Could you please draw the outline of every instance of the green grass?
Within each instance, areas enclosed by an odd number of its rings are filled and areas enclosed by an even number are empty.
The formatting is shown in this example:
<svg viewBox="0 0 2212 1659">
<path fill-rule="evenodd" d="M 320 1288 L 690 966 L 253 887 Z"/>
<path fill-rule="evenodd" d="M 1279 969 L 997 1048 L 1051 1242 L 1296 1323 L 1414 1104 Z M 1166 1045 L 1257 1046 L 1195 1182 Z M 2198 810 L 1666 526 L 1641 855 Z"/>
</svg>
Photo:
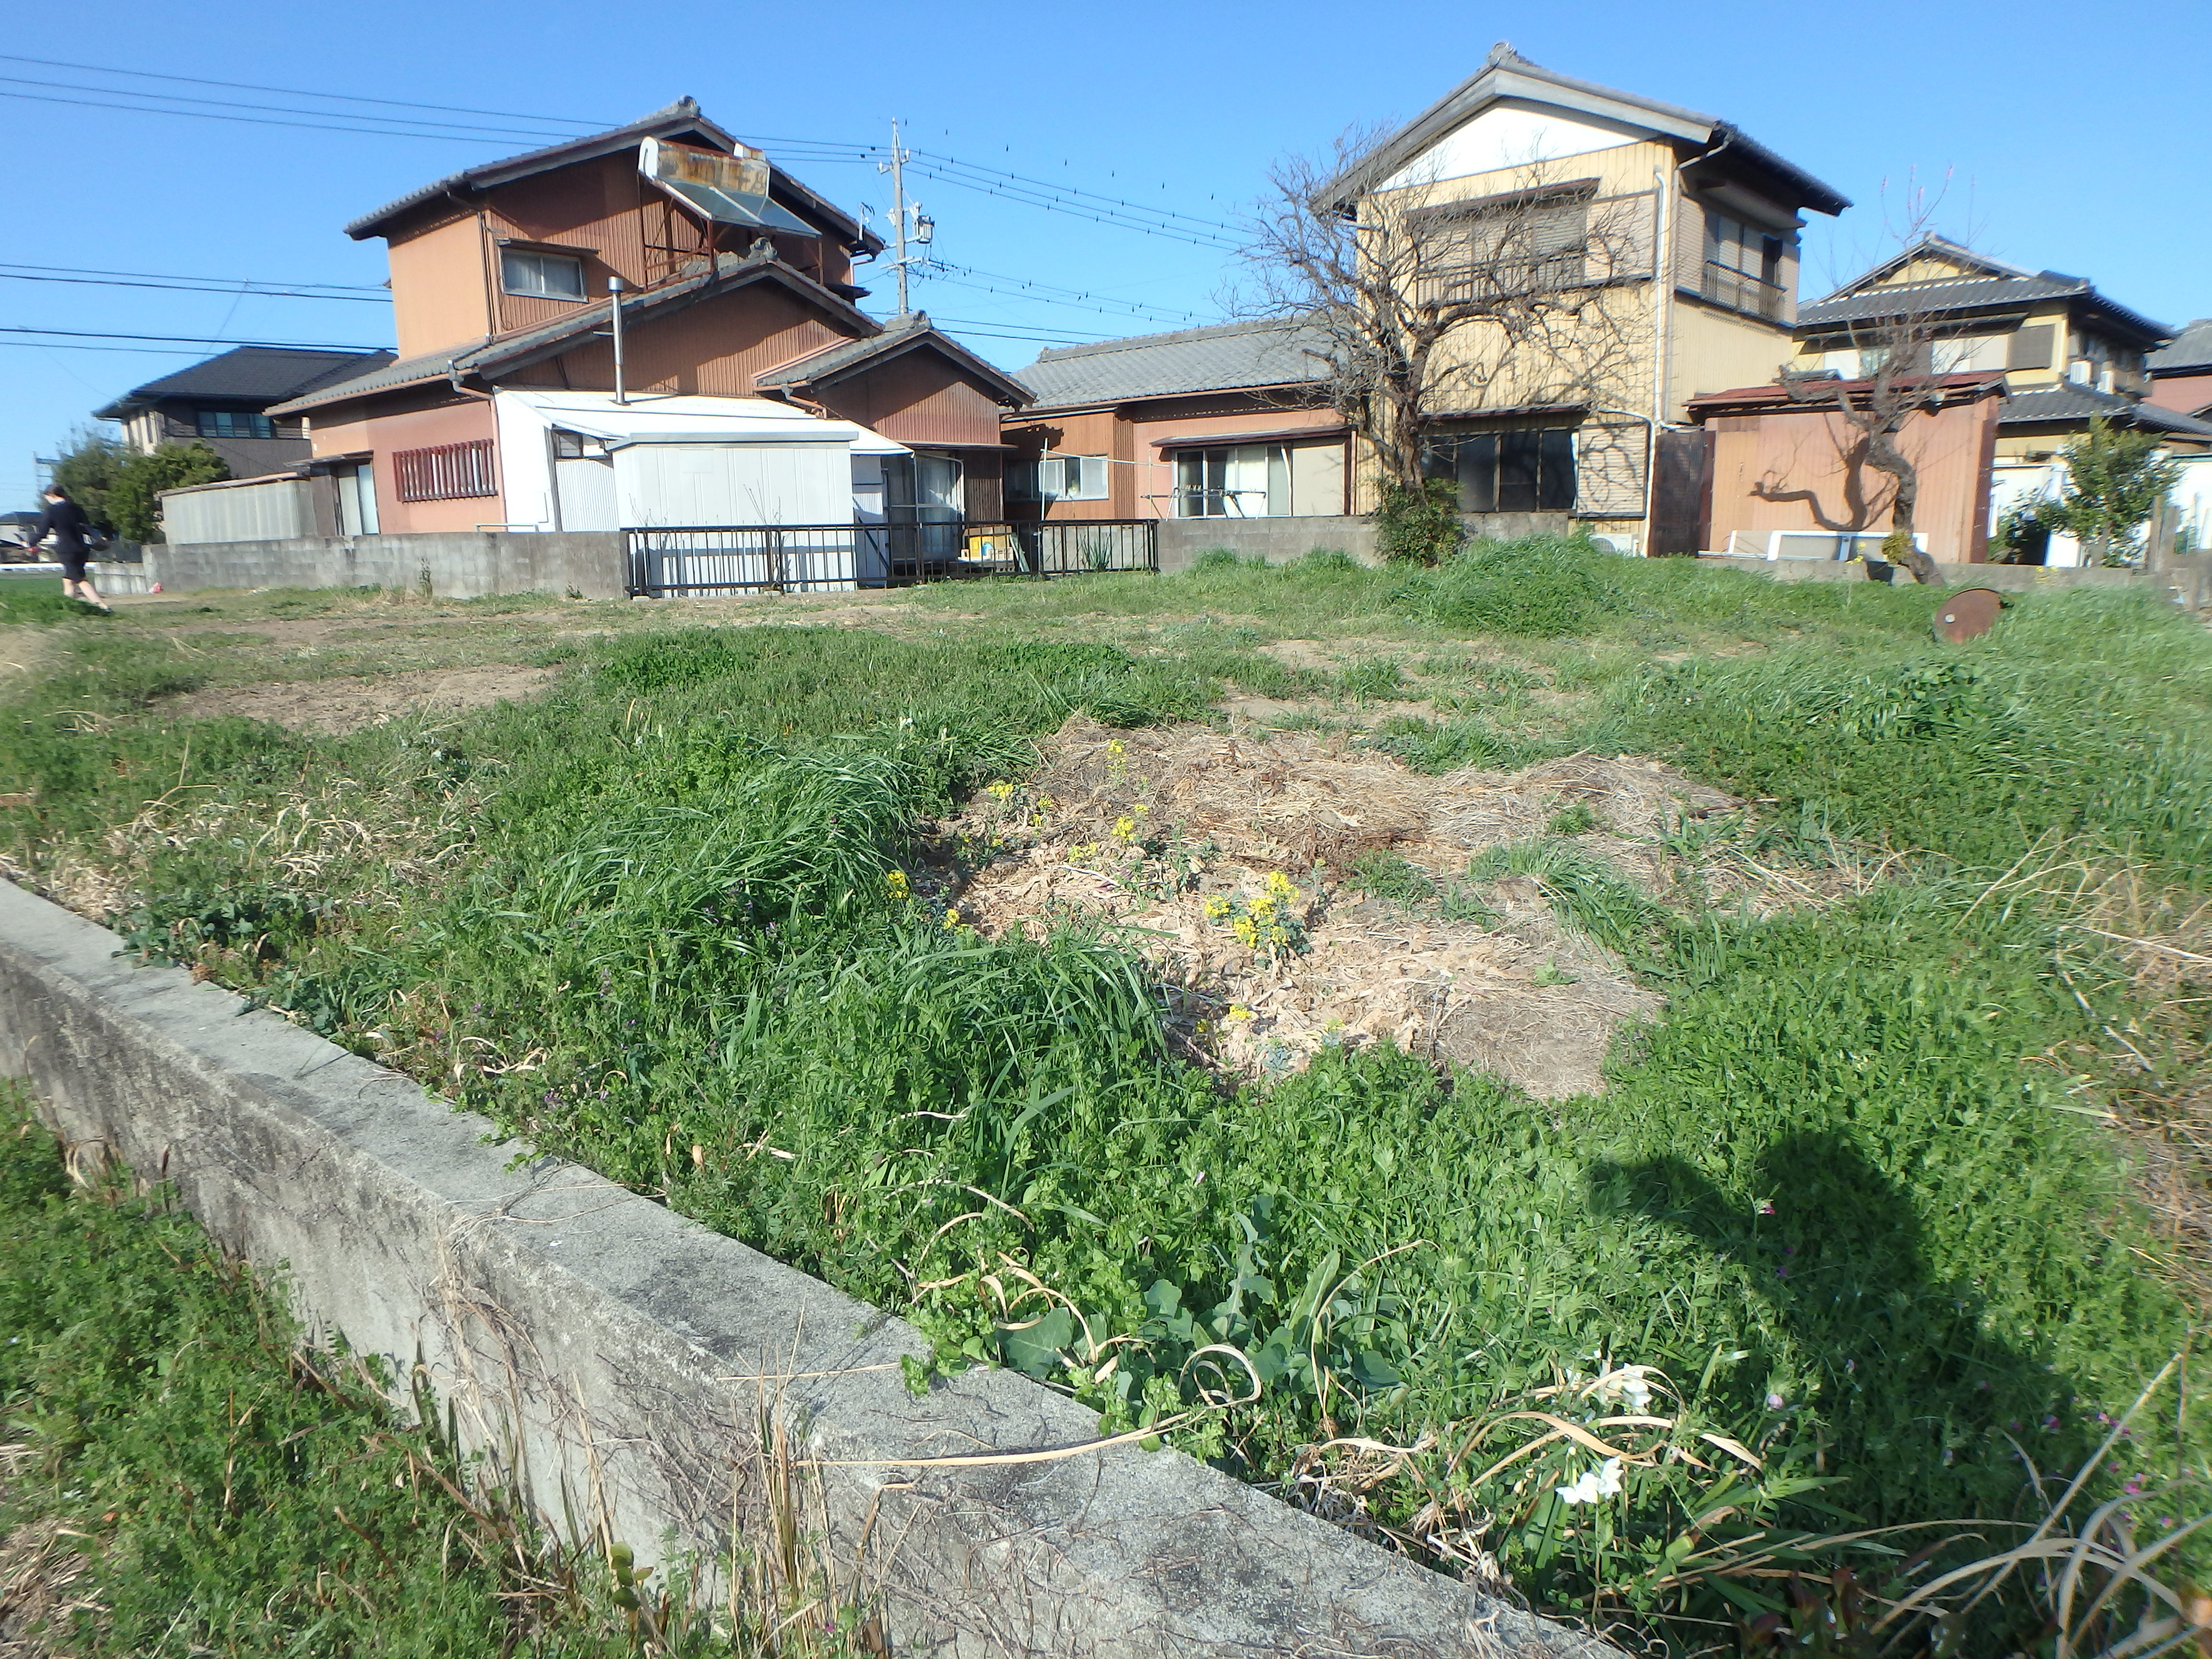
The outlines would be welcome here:
<svg viewBox="0 0 2212 1659">
<path fill-rule="evenodd" d="M 120 1177 L 73 1189 L 57 1143 L 10 1099 L 0 1109 L 0 1401 L 9 1438 L 28 1452 L 0 1498 L 0 1537 L 13 1527 L 58 1522 L 86 1569 L 70 1598 L 98 1604 L 45 1635 L 52 1650 L 72 1655 L 403 1656 L 614 1656 L 640 1651 L 614 1573 L 603 1558 L 551 1547 L 440 1433 L 402 1422 L 362 1367 L 341 1356 L 306 1351 L 279 1293 L 228 1261 L 160 1194 L 135 1200 Z M 687 1609 L 684 1587 L 653 1577 L 639 1599 L 668 1639 L 657 1651 L 702 1655 L 740 1651 Z"/>
<path fill-rule="evenodd" d="M 926 1327 L 944 1364 L 1013 1363 L 1134 1425 L 1176 1419 L 1179 1442 L 1255 1480 L 1282 1479 L 1323 1429 L 1422 1449 L 1365 1500 L 1378 1521 L 1429 1536 L 1468 1529 L 1546 1606 L 1733 1618 L 1730 1591 L 1666 1576 L 1753 1528 L 2006 1521 L 2026 1494 L 2016 1446 L 2063 1468 L 2190 1335 L 2104 1128 L 2081 1110 L 2072 1060 L 2131 1012 L 2118 967 L 2076 946 L 2057 974 L 2063 914 L 2032 897 L 1977 904 L 1990 877 L 2058 842 L 2202 883 L 2212 658 L 2201 628 L 2125 595 L 2033 595 L 1965 648 L 1929 641 L 1926 595 L 1871 585 L 1782 585 L 1671 562 L 1614 561 L 1579 638 L 1503 641 L 1391 602 L 1403 576 L 1322 562 L 1158 579 L 962 585 L 908 597 L 983 618 L 923 637 L 801 629 L 633 631 L 576 645 L 556 692 L 430 732 L 406 723 L 336 741 L 137 713 L 194 671 L 126 635 L 86 638 L 0 733 L 0 787 L 39 790 L 7 832 L 28 862 L 125 820 L 183 777 L 198 808 L 247 825 L 312 786 L 333 813 L 461 823 L 434 866 L 357 851 L 306 872 L 240 830 L 148 842 L 136 875 L 137 938 L 218 971 L 526 1135 Z M 1386 720 L 1375 739 L 1431 770 L 1589 749 L 1667 756 L 1755 795 L 1803 852 L 1836 834 L 1918 850 L 1888 886 L 1827 912 L 1771 918 L 1660 909 L 1571 838 L 1580 823 L 1481 858 L 1448 897 L 1479 917 L 1484 882 L 1518 874 L 1670 998 L 1666 1018 L 1623 1045 L 1606 1096 L 1551 1105 L 1389 1052 L 1335 1055 L 1270 1086 L 1225 1090 L 1168 1056 L 1154 993 L 1123 949 L 1078 933 L 991 943 L 901 890 L 921 825 L 971 784 L 1024 771 L 1027 741 L 1078 708 L 1121 725 L 1194 717 L 1228 684 L 1280 693 L 1462 699 L 1442 721 Z M 1534 1431 L 1514 1410 L 1601 1415 L 1589 1379 L 1621 1364 L 1656 1367 L 1668 1460 L 1626 1468 L 1620 1498 L 1583 1511 L 1553 1495 L 1593 1462 L 1565 1440 L 1476 1480 Z M 1336 678 L 1291 670 L 1255 649 L 1270 635 L 1404 641 Z M 2136 1474 L 2203 1468 L 2204 1431 L 2185 1420 L 2140 1442 Z M 1355 884 L 1400 903 L 1440 901 L 1385 860 Z M 2040 1615 L 2000 1599 L 1985 1636 Z"/>
</svg>

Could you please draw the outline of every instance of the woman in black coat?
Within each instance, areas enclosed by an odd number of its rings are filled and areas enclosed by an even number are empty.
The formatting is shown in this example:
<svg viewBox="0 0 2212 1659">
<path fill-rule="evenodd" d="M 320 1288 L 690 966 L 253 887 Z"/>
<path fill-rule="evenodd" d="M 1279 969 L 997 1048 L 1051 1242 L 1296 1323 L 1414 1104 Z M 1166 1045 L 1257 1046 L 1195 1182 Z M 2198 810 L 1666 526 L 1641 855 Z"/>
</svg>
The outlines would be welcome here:
<svg viewBox="0 0 2212 1659">
<path fill-rule="evenodd" d="M 64 570 L 64 596 L 76 598 L 104 611 L 112 611 L 88 579 L 87 562 L 89 551 L 88 534 L 92 526 L 87 514 L 57 485 L 45 490 L 46 507 L 33 538 L 33 546 L 52 539 L 53 549 Z"/>
</svg>

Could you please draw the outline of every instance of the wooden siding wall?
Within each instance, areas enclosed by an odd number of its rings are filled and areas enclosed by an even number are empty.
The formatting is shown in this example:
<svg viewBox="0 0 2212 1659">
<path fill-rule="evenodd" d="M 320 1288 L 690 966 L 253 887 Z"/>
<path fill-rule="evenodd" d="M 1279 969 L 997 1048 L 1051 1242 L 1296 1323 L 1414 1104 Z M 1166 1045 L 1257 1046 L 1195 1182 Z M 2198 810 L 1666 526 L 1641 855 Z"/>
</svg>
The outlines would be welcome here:
<svg viewBox="0 0 2212 1659">
<path fill-rule="evenodd" d="M 1891 479 L 1863 465 L 1864 439 L 1833 412 L 1806 410 L 1717 417 L 1707 423 L 1714 434 L 1711 539 L 1714 549 L 1726 548 L 1731 531 L 1763 541 L 1774 530 L 1887 530 L 1893 489 Z M 2001 399 L 1989 398 L 1915 417 L 1899 436 L 1899 446 L 1916 462 L 1920 477 L 1915 525 L 1934 557 L 1941 561 L 1976 562 L 1984 557 L 1990 479 Z"/>
<path fill-rule="evenodd" d="M 997 444 L 1000 441 L 1000 404 L 969 381 L 957 367 L 933 351 L 916 349 L 829 387 L 821 393 L 823 404 L 837 415 L 866 426 L 900 442 L 956 445 Z"/>
<path fill-rule="evenodd" d="M 629 325 L 625 331 L 625 380 L 629 391 L 733 397 L 757 396 L 754 375 L 848 338 L 801 301 L 769 283 L 756 282 L 745 288 L 698 302 L 670 315 Z M 611 392 L 614 382 L 611 342 L 599 338 L 527 369 L 501 377 L 506 386 Z"/>
<path fill-rule="evenodd" d="M 499 276 L 500 238 L 580 251 L 588 300 L 605 295 L 611 276 L 639 290 L 668 280 L 714 243 L 708 227 L 639 175 L 634 149 L 495 186 L 477 209 L 428 218 L 392 240 L 390 257 L 399 349 L 403 357 L 536 326 L 573 313 L 580 301 L 506 294 Z M 836 240 L 783 235 L 773 240 L 784 262 L 826 283 L 850 283 L 851 260 Z M 724 251 L 743 252 L 749 237 L 726 226 L 718 233 Z"/>
</svg>

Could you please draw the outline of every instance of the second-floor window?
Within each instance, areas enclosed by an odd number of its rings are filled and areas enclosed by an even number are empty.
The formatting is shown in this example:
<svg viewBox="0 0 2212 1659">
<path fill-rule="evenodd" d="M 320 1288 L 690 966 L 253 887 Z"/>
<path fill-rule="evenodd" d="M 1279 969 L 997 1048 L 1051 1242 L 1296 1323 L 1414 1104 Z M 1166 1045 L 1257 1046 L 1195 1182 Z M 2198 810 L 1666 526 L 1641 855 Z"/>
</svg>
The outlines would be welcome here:
<svg viewBox="0 0 2212 1659">
<path fill-rule="evenodd" d="M 1588 278 L 1593 250 L 1589 181 L 1578 181 L 1553 189 L 1518 191 L 1498 198 L 1420 210 L 1414 216 L 1419 301 L 1431 305 L 1464 304 L 1496 295 L 1536 293 L 1578 286 Z"/>
<path fill-rule="evenodd" d="M 266 415 L 250 411 L 203 409 L 196 411 L 194 426 L 197 435 L 203 438 L 247 439 L 270 439 L 277 435 L 274 421 Z"/>
<path fill-rule="evenodd" d="M 511 295 L 580 301 L 586 297 L 583 262 L 579 257 L 510 248 L 501 250 L 501 281 L 504 290 Z"/>
<path fill-rule="evenodd" d="M 1784 270 L 1788 244 L 1786 239 L 1752 224 L 1708 209 L 1706 214 L 1704 298 L 1772 319 L 1782 316 Z"/>
</svg>

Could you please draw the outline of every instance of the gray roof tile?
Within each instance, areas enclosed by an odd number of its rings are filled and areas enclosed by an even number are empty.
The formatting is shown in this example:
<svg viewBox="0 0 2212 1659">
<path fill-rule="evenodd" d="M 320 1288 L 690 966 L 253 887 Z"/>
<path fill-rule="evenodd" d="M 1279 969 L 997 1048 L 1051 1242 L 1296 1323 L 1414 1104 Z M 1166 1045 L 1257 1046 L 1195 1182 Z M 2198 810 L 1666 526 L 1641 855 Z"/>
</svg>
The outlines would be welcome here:
<svg viewBox="0 0 2212 1659">
<path fill-rule="evenodd" d="M 2212 424 L 2179 412 L 2071 381 L 2055 386 L 2010 393 L 1999 420 L 2000 427 L 2033 423 L 2084 421 L 2099 415 L 2138 428 L 2212 440 Z"/>
<path fill-rule="evenodd" d="M 2169 345 L 2148 355 L 2148 364 L 2153 374 L 2212 368 L 2212 319 L 2197 319 L 2186 325 Z"/>
<path fill-rule="evenodd" d="M 164 399 L 191 398 L 250 402 L 265 406 L 304 395 L 330 383 L 390 364 L 394 354 L 386 350 L 356 352 L 251 346 L 240 347 L 139 386 L 95 411 L 99 419 L 120 419 Z"/>
<path fill-rule="evenodd" d="M 1053 407 L 1098 404 L 1208 391 L 1315 383 L 1324 371 L 1312 354 L 1326 349 L 1321 337 L 1293 323 L 1265 319 L 1041 351 L 1036 362 L 1015 372 L 1015 378 L 1036 394 L 1039 405 Z"/>
</svg>

